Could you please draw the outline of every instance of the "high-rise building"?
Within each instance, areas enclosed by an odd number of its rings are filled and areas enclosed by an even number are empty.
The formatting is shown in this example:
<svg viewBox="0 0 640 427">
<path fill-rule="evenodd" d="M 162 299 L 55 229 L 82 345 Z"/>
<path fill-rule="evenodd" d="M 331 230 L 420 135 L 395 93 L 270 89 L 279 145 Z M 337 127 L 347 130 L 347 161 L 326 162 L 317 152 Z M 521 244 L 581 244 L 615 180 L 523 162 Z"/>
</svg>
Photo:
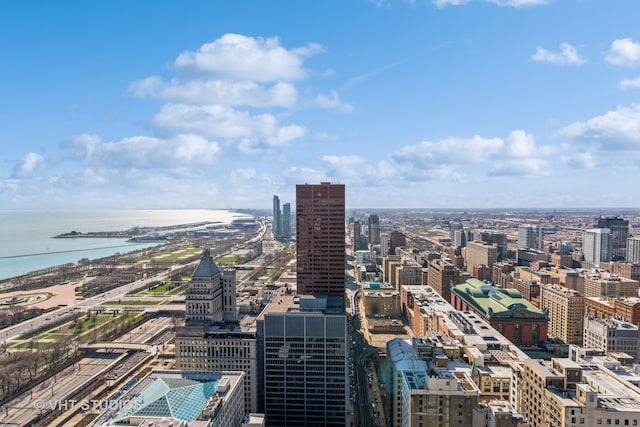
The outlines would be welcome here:
<svg viewBox="0 0 640 427">
<path fill-rule="evenodd" d="M 395 254 L 395 248 L 406 247 L 406 237 L 403 233 L 394 230 L 390 232 L 389 237 L 390 244 L 389 251 L 391 254 Z"/>
<path fill-rule="evenodd" d="M 242 371 L 247 375 L 244 384 L 245 407 L 247 411 L 258 412 L 257 365 L 256 328 L 247 328 L 237 324 L 236 293 L 236 271 L 231 269 L 221 270 L 213 260 L 209 248 L 205 246 L 201 259 L 192 276 L 185 294 L 185 311 L 186 317 L 185 326 L 177 329 L 175 339 L 175 355 L 177 369 L 213 371 Z"/>
<path fill-rule="evenodd" d="M 465 259 L 466 261 L 466 271 L 469 273 L 473 273 L 473 267 L 480 265 L 486 265 L 490 270 L 494 264 L 498 261 L 498 247 L 494 244 L 490 244 L 480 241 L 467 242 Z"/>
<path fill-rule="evenodd" d="M 369 242 L 371 245 L 375 245 L 380 244 L 380 230 L 379 217 L 375 214 L 371 214 L 368 218 L 368 230 Z"/>
<path fill-rule="evenodd" d="M 452 245 L 456 247 L 466 247 L 467 243 L 467 233 L 464 229 L 460 229 L 458 230 L 454 230 L 453 232 Z"/>
<path fill-rule="evenodd" d="M 296 185 L 296 238 L 297 260 L 297 288 L 298 294 L 316 295 L 344 295 L 345 287 L 345 188 L 344 184 L 334 184 L 327 182 L 316 184 Z"/>
<path fill-rule="evenodd" d="M 285 295 L 271 302 L 258 317 L 257 325 L 260 354 L 259 361 L 264 383 L 264 403 L 267 425 L 280 426 L 303 426 L 344 427 L 347 423 L 347 416 L 349 407 L 348 350 L 347 324 L 344 306 L 344 297 L 334 296 L 323 297 Z"/>
<path fill-rule="evenodd" d="M 626 247 L 629 230 L 629 221 L 618 217 L 598 218 L 596 225 L 597 228 L 606 228 L 610 230 L 612 238 L 612 259 L 617 260 L 624 260 L 626 255 Z"/>
<path fill-rule="evenodd" d="M 543 246 L 543 241 L 542 234 L 543 230 L 542 227 L 537 226 L 529 224 L 524 225 L 520 225 L 518 228 L 518 248 L 525 249 L 534 249 L 541 250 Z"/>
<path fill-rule="evenodd" d="M 541 300 L 540 307 L 547 310 L 549 314 L 548 335 L 551 338 L 556 338 L 561 339 L 564 343 L 581 345 L 583 336 L 584 304 L 584 297 L 576 291 L 561 286 L 553 285 L 541 285 Z"/>
<path fill-rule="evenodd" d="M 598 228 L 594 229 L 589 229 L 584 232 L 582 245 L 586 267 L 598 267 L 601 262 L 608 262 L 612 260 L 612 238 L 610 229 L 604 228 Z"/>
<path fill-rule="evenodd" d="M 360 244 L 361 242 L 361 225 L 359 221 L 355 221 L 352 225 L 351 223 L 352 231 L 352 251 L 355 252 L 363 249 Z"/>
<path fill-rule="evenodd" d="M 276 239 L 280 238 L 282 231 L 282 216 L 280 208 L 280 200 L 278 196 L 274 194 L 273 199 L 273 215 L 272 228 L 273 238 Z"/>
<path fill-rule="evenodd" d="M 626 261 L 630 263 L 640 263 L 640 237 L 637 236 L 627 237 Z"/>
<path fill-rule="evenodd" d="M 222 272 L 213 260 L 211 256 L 209 246 L 204 248 L 200 261 L 198 265 L 192 274 L 190 283 L 185 294 L 185 313 L 187 321 L 195 320 L 222 321 L 224 317 L 223 304 L 223 295 Z"/>
<path fill-rule="evenodd" d="M 387 424 L 394 427 L 413 426 L 446 426 L 471 425 L 473 410 L 477 404 L 480 391 L 478 387 L 467 373 L 456 371 L 447 367 L 438 367 L 431 359 L 425 360 L 419 357 L 412 345 L 396 337 L 387 343 L 387 353 L 389 357 L 391 368 L 390 394 L 391 402 L 391 421 Z"/>
<path fill-rule="evenodd" d="M 286 240 L 290 239 L 292 234 L 291 225 L 291 203 L 285 203 L 282 207 L 282 238 Z"/>
<path fill-rule="evenodd" d="M 634 359 L 634 363 L 637 363 L 640 355 L 640 330 L 638 326 L 633 324 L 615 319 L 600 319 L 587 316 L 584 321 L 584 334 L 583 347 L 599 349 L 605 352 L 621 353 L 626 353 Z"/>
<path fill-rule="evenodd" d="M 453 222 L 451 223 L 450 224 L 450 240 L 453 246 L 463 246 L 461 245 L 455 245 L 455 232 L 458 231 L 462 231 L 464 228 L 463 224 L 458 222 Z"/>
<path fill-rule="evenodd" d="M 430 286 L 450 304 L 451 296 L 450 288 L 459 281 L 459 271 L 450 263 L 441 259 L 437 259 L 429 262 L 428 267 L 428 271 L 427 278 L 429 287 Z"/>
</svg>

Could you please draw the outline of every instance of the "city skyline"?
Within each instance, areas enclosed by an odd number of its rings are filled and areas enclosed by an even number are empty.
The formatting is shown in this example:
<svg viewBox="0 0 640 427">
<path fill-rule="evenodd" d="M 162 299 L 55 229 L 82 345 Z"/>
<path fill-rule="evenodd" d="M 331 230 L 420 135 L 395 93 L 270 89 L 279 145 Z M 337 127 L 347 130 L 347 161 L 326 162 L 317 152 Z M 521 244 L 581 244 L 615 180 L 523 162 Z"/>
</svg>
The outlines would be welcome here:
<svg viewBox="0 0 640 427">
<path fill-rule="evenodd" d="M 637 207 L 638 190 L 633 184 L 640 162 L 640 32 L 635 21 L 640 4 L 629 0 L 615 2 L 531 0 L 365 0 L 351 2 L 214 4 L 140 1 L 91 4 L 10 3 L 2 6 L 0 33 L 7 42 L 0 50 L 0 113 L 3 117 L 3 154 L 0 158 L 0 204 L 4 209 L 205 208 L 267 208 L 274 193 L 293 201 L 295 184 L 327 181 L 347 185 L 347 208 L 518 208 Z"/>
</svg>

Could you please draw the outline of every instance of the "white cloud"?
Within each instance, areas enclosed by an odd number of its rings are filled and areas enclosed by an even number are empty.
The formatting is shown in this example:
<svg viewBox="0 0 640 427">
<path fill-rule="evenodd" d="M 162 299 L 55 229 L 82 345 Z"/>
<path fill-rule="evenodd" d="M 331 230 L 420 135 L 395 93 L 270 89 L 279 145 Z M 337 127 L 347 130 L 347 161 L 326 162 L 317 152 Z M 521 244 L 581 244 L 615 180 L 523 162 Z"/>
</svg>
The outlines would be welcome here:
<svg viewBox="0 0 640 427">
<path fill-rule="evenodd" d="M 268 82 L 301 80 L 306 77 L 307 71 L 302 67 L 303 59 L 323 51 L 321 45 L 313 44 L 288 50 L 281 46 L 278 38 L 255 38 L 237 34 L 226 34 L 213 42 L 202 45 L 196 52 L 187 51 L 180 54 L 175 62 L 175 66 L 178 71 L 210 76 L 216 78 L 231 80 Z"/>
<path fill-rule="evenodd" d="M 166 83 L 156 76 L 134 82 L 129 86 L 128 93 L 139 98 L 151 97 L 174 102 L 199 105 L 209 105 L 213 104 L 229 106 L 237 106 L 242 105 L 265 108 L 272 107 L 290 107 L 296 104 L 297 98 L 297 90 L 291 83 L 279 82 L 269 86 L 250 81 L 199 80 L 199 79 L 182 82 L 176 79 Z"/>
<path fill-rule="evenodd" d="M 623 89 L 636 88 L 640 88 L 640 77 L 636 77 L 635 79 L 627 79 L 621 80 L 618 84 L 619 87 Z"/>
<path fill-rule="evenodd" d="M 541 158 L 519 158 L 517 159 L 497 159 L 489 173 L 490 176 L 523 176 L 528 177 L 545 176 L 552 175 L 552 170 L 549 161 Z"/>
<path fill-rule="evenodd" d="M 341 156 L 329 155 L 324 155 L 321 160 L 327 165 L 329 175 L 339 177 L 353 177 L 364 173 L 365 159 L 356 155 Z"/>
<path fill-rule="evenodd" d="M 617 39 L 612 42 L 609 51 L 605 57 L 606 61 L 612 64 L 620 66 L 633 66 L 640 62 L 640 43 L 628 38 L 623 39 Z"/>
<path fill-rule="evenodd" d="M 542 5 L 551 3 L 554 0 L 483 0 L 483 1 L 501 6 L 515 7 L 517 8 L 522 7 L 526 7 Z M 438 7 L 444 7 L 449 5 L 454 6 L 463 5 L 468 3 L 473 0 L 433 0 L 433 3 Z"/>
<path fill-rule="evenodd" d="M 415 145 L 404 146 L 390 156 L 400 173 L 415 178 L 434 179 L 446 177 L 460 179 L 464 178 L 458 169 L 463 168 L 470 168 L 475 165 L 479 165 L 488 170 L 493 175 L 546 175 L 550 173 L 547 157 L 554 153 L 553 147 L 547 146 L 536 147 L 533 135 L 521 130 L 512 131 L 506 139 L 496 138 L 484 138 L 477 135 L 471 138 L 449 138 L 439 141 L 424 141 Z"/>
<path fill-rule="evenodd" d="M 293 166 L 283 170 L 282 175 L 285 181 L 285 185 L 289 186 L 293 186 L 297 184 L 310 183 L 315 183 L 328 181 L 332 181 L 332 179 L 328 178 L 326 174 L 322 171 L 306 167 L 301 167 Z"/>
<path fill-rule="evenodd" d="M 170 139 L 162 139 L 153 137 L 139 136 L 126 138 L 116 142 L 103 142 L 95 135 L 80 135 L 72 139 L 66 146 L 71 159 L 80 161 L 85 165 L 93 170 L 97 168 L 112 169 L 147 169 L 159 168 L 167 170 L 186 165 L 204 165 L 213 163 L 219 158 L 220 150 L 218 143 L 206 140 L 202 136 L 183 134 Z"/>
<path fill-rule="evenodd" d="M 15 166 L 13 172 L 13 178 L 24 178 L 34 173 L 37 169 L 41 168 L 44 164 L 45 160 L 43 156 L 37 153 L 32 152 L 28 152 L 25 156 L 23 160 L 20 164 Z"/>
<path fill-rule="evenodd" d="M 532 55 L 531 59 L 538 62 L 545 62 L 560 65 L 581 65 L 587 62 L 579 55 L 575 47 L 568 43 L 562 43 L 560 46 L 560 51 L 554 52 L 549 51 L 541 47 L 537 47 L 536 52 Z"/>
<path fill-rule="evenodd" d="M 579 153 L 572 153 L 565 155 L 561 156 L 561 161 L 566 164 L 573 168 L 578 169 L 593 169 L 597 163 L 595 158 L 592 152 L 585 152 Z M 571 149 L 567 151 L 574 151 Z"/>
<path fill-rule="evenodd" d="M 313 135 L 313 139 L 317 141 L 333 141 L 338 140 L 338 136 L 327 132 L 320 132 Z"/>
<path fill-rule="evenodd" d="M 640 149 L 640 104 L 635 104 L 630 107 L 619 107 L 614 111 L 610 111 L 603 115 L 592 118 L 584 122 L 580 121 L 571 124 L 562 129 L 559 133 L 560 136 L 570 140 L 574 140 L 592 142 L 599 144 L 600 148 L 604 150 L 632 149 L 636 150 Z"/>
<path fill-rule="evenodd" d="M 346 113 L 350 113 L 354 111 L 353 106 L 343 102 L 340 98 L 340 96 L 337 92 L 333 91 L 328 95 L 320 94 L 316 96 L 316 101 L 317 105 L 321 108 L 328 109 L 335 109 L 341 112 Z"/>
<path fill-rule="evenodd" d="M 160 111 L 152 120 L 152 124 L 159 129 L 166 131 L 181 133 L 192 133 L 212 137 L 218 137 L 228 139 L 240 139 L 246 142 L 250 140 L 250 145 L 285 146 L 292 141 L 301 137 L 306 133 L 304 128 L 296 125 L 280 126 L 276 118 L 270 114 L 263 114 L 253 115 L 224 106 L 216 105 L 195 106 L 182 104 L 165 104 Z"/>
</svg>

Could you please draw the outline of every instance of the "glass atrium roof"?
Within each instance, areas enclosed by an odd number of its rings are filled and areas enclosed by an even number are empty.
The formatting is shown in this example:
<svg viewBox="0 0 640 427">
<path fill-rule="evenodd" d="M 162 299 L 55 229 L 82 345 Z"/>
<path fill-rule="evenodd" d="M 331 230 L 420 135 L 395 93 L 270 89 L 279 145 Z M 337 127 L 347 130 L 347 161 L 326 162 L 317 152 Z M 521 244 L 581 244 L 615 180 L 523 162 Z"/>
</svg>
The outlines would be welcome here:
<svg viewBox="0 0 640 427">
<path fill-rule="evenodd" d="M 132 403 L 131 407 L 122 411 L 115 419 L 121 420 L 130 417 L 147 417 L 170 418 L 190 422 L 196 420 L 208 399 L 215 394 L 219 381 L 201 382 L 183 378 L 158 378 Z"/>
</svg>

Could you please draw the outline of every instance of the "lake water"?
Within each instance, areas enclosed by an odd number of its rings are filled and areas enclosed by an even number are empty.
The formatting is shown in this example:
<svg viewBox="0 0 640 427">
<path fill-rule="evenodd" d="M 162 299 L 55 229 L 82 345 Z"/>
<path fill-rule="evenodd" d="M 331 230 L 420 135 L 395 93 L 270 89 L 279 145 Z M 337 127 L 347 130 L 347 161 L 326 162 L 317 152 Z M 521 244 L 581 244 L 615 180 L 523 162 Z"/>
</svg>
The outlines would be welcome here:
<svg viewBox="0 0 640 427">
<path fill-rule="evenodd" d="M 229 223 L 235 218 L 245 217 L 247 215 L 231 211 L 219 210 L 117 210 L 95 211 L 0 211 L 0 279 L 15 277 L 29 272 L 67 263 L 74 263 L 83 258 L 94 259 L 132 251 L 156 245 L 159 243 L 128 243 L 127 239 L 99 238 L 54 239 L 53 236 L 71 231 L 88 232 L 129 230 L 134 227 L 155 227 L 194 223 L 206 221 Z"/>
</svg>

